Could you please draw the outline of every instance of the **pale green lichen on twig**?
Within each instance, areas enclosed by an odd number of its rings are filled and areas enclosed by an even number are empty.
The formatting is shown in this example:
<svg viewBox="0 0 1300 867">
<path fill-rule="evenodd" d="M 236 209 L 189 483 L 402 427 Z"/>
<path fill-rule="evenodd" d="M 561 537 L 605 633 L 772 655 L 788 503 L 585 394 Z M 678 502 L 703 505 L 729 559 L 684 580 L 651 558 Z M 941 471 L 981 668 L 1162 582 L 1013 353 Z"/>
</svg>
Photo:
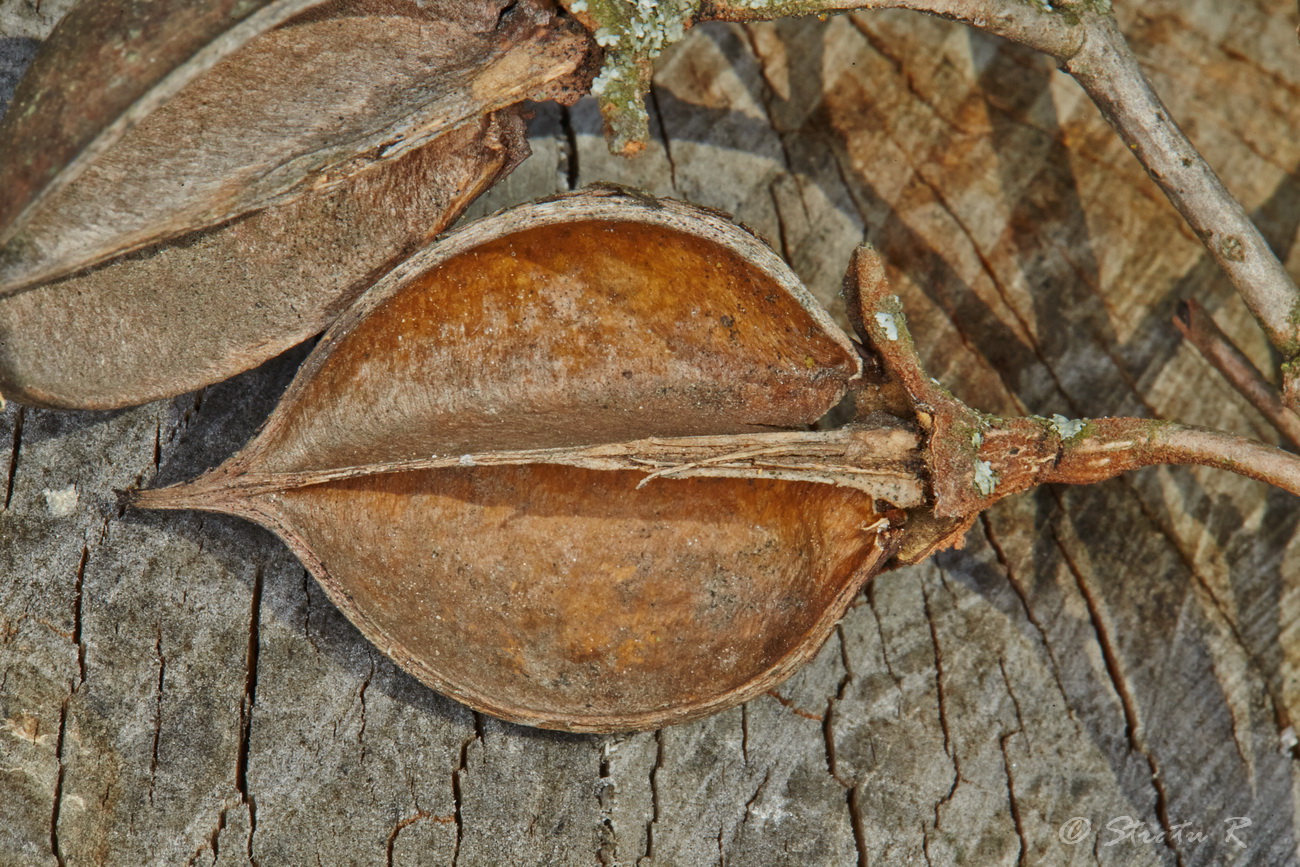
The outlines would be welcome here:
<svg viewBox="0 0 1300 867">
<path fill-rule="evenodd" d="M 596 42 L 605 52 L 602 68 L 592 84 L 592 93 L 597 97 L 606 126 L 608 144 L 611 152 L 629 155 L 642 151 L 649 137 L 649 121 L 644 100 L 650 86 L 654 60 L 668 46 L 681 39 L 692 22 L 702 0 L 567 0 L 566 7 L 590 29 Z"/>
<path fill-rule="evenodd" d="M 1000 480 L 998 476 L 993 470 L 990 461 L 976 459 L 974 463 L 974 484 L 978 492 L 985 497 L 991 496 L 995 491 Z"/>
<path fill-rule="evenodd" d="M 1049 423 L 1053 429 L 1062 440 L 1068 440 L 1083 433 L 1086 426 L 1086 421 L 1081 419 L 1071 419 L 1059 414 L 1054 414 L 1051 418 Z"/>
</svg>

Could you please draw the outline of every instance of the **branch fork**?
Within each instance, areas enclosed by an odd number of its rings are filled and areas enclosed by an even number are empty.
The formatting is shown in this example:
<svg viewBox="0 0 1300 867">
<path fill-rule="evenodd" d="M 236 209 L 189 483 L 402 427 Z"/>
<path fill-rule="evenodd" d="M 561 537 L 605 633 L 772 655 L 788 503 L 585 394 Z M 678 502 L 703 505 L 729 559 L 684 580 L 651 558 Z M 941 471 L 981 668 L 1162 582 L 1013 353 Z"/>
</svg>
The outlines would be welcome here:
<svg viewBox="0 0 1300 867">
<path fill-rule="evenodd" d="M 1173 119 L 1144 73 L 1112 14 L 1110 0 L 1059 0 L 1053 3 L 1018 0 L 705 0 L 696 8 L 675 1 L 659 30 L 672 29 L 674 40 L 684 34 L 683 16 L 693 14 L 693 21 L 716 20 L 747 22 L 786 17 L 881 9 L 909 9 L 966 24 L 1045 53 L 1078 82 L 1181 215 L 1237 289 L 1281 356 L 1282 401 L 1292 410 L 1300 411 L 1300 289 L 1244 210 Z M 649 54 L 642 54 L 639 75 L 622 74 L 623 87 L 599 93 L 612 150 L 629 155 L 640 151 L 648 134 L 642 100 L 649 87 Z M 636 17 L 652 14 L 655 5 L 647 0 L 591 0 L 591 7 L 602 11 L 598 19 L 587 13 L 588 0 L 564 0 L 571 10 L 582 7 L 578 17 L 600 37 Z M 607 62 L 607 70 L 616 70 L 617 52 Z M 662 39 L 653 46 L 656 54 L 663 48 Z"/>
<path fill-rule="evenodd" d="M 1073 420 L 1062 417 L 1002 418 L 973 410 L 924 372 L 897 295 L 890 294 L 883 261 L 873 249 L 864 246 L 855 253 L 844 282 L 855 327 L 867 342 L 862 351 L 878 360 L 879 367 L 906 393 L 926 438 L 924 449 L 931 499 L 928 507 L 934 519 L 953 521 L 954 531 L 908 559 L 909 563 L 960 539 L 979 513 L 1005 497 L 1048 483 L 1087 484 L 1103 481 L 1135 469 L 1162 464 L 1192 464 L 1226 469 L 1300 495 L 1300 458 L 1282 450 L 1227 433 L 1167 421 L 1130 418 Z M 882 407 L 867 403 L 858 412 L 866 415 Z"/>
</svg>

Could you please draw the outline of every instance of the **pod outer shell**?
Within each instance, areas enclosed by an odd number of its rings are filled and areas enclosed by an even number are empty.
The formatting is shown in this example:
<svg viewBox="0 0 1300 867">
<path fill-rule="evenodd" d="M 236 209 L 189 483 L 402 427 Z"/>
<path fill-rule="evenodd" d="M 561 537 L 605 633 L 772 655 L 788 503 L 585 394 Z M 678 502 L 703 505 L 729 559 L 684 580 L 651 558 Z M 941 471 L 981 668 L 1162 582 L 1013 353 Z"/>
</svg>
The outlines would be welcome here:
<svg viewBox="0 0 1300 867">
<path fill-rule="evenodd" d="M 715 212 L 613 190 L 596 190 L 518 208 L 469 225 L 412 256 L 363 295 L 320 341 L 258 437 L 238 455 L 192 484 L 150 493 L 140 505 L 225 511 L 256 521 L 280 534 L 343 611 L 378 647 L 431 686 L 486 712 L 522 723 L 578 731 L 632 730 L 680 722 L 744 701 L 785 678 L 816 652 L 863 583 L 885 566 L 897 543 L 872 494 L 853 487 L 763 476 L 645 480 L 650 470 L 599 470 L 549 463 L 535 451 L 703 434 L 752 440 L 772 431 L 806 428 L 836 404 L 862 373 L 857 351 L 785 265 L 762 241 Z M 515 465 L 481 465 L 472 457 L 526 453 Z M 433 469 L 411 463 L 458 453 L 462 458 Z"/>
</svg>

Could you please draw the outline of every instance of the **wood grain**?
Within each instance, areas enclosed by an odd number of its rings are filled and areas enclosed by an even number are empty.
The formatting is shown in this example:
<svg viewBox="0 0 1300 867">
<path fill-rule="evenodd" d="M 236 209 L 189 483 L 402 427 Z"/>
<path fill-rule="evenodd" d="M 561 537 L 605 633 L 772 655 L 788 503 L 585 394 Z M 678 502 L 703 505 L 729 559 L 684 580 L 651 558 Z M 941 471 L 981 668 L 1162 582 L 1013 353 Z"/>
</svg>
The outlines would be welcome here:
<svg viewBox="0 0 1300 867">
<path fill-rule="evenodd" d="M 1296 862 L 1295 715 L 1300 706 L 1300 512 L 1291 496 L 1210 470 L 1151 470 L 1090 488 L 1050 489 L 1003 502 L 974 527 L 965 549 L 875 580 L 813 662 L 777 693 L 703 721 L 627 738 L 543 733 L 482 718 L 418 685 L 363 641 L 270 535 L 231 518 L 118 514 L 111 491 L 141 481 L 179 481 L 223 460 L 251 435 L 302 357 L 293 353 L 239 379 L 175 400 L 117 413 L 58 413 L 9 407 L 0 418 L 0 864 L 504 864 L 772 865 L 926 863 L 1286 864 Z M 1162 415 L 1272 440 L 1267 424 L 1187 346 L 1169 322 L 1177 299 L 1193 295 L 1265 370 L 1268 348 L 1229 286 L 1076 86 L 1039 57 L 941 21 L 893 12 L 746 27 L 702 27 L 663 59 L 651 105 L 656 142 L 632 163 L 607 155 L 593 104 L 538 110 L 530 159 L 477 212 L 597 180 L 619 181 L 731 211 L 775 243 L 831 309 L 850 250 L 865 237 L 885 253 L 932 372 L 973 405 L 1005 412 Z M 1121 4 L 1122 23 L 1170 107 L 1296 274 L 1300 207 L 1295 6 L 1280 0 L 1235 3 L 1157 1 Z M 10 0 L 0 8 L 5 33 L 38 36 L 50 11 Z M 1093 831 L 1067 846 L 1060 830 L 1074 816 Z M 1127 817 L 1153 837 L 1113 840 Z M 1249 817 L 1238 847 L 1226 834 L 1230 817 Z"/>
</svg>

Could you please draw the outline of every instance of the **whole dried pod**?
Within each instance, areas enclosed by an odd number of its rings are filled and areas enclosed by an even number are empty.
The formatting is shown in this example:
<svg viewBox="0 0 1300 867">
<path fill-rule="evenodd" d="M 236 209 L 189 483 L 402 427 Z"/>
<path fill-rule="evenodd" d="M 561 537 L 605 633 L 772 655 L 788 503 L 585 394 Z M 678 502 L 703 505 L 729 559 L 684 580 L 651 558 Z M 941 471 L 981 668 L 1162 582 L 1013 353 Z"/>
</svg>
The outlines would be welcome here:
<svg viewBox="0 0 1300 867">
<path fill-rule="evenodd" d="M 56 27 L 20 84 L 0 131 L 0 394 L 26 403 L 69 408 L 112 408 L 178 393 L 229 377 L 322 330 L 376 276 L 445 229 L 467 204 L 529 154 L 516 105 L 524 98 L 573 98 L 583 88 L 588 39 L 548 3 L 265 0 L 188 5 L 81 0 Z"/>
<path fill-rule="evenodd" d="M 579 731 L 645 729 L 692 719 L 744 701 L 774 686 L 814 654 L 864 583 L 882 570 L 957 542 L 981 509 L 1006 495 L 1046 481 L 1092 481 L 1153 462 L 1236 463 L 1234 468 L 1300 491 L 1300 461 L 1263 446 L 1167 423 L 1130 420 L 996 419 L 968 409 L 922 373 L 896 298 L 887 295 L 878 258 L 861 250 L 845 282 L 862 345 L 840 333 L 786 266 L 761 240 L 714 212 L 614 189 L 599 189 L 515 209 L 462 229 L 413 256 L 378 282 L 325 335 L 258 436 L 236 456 L 191 484 L 136 494 L 137 507 L 206 509 L 247 517 L 277 532 L 370 641 L 427 684 L 479 710 L 522 723 Z M 808 429 L 850 393 L 856 403 L 855 420 L 836 430 Z"/>
</svg>

